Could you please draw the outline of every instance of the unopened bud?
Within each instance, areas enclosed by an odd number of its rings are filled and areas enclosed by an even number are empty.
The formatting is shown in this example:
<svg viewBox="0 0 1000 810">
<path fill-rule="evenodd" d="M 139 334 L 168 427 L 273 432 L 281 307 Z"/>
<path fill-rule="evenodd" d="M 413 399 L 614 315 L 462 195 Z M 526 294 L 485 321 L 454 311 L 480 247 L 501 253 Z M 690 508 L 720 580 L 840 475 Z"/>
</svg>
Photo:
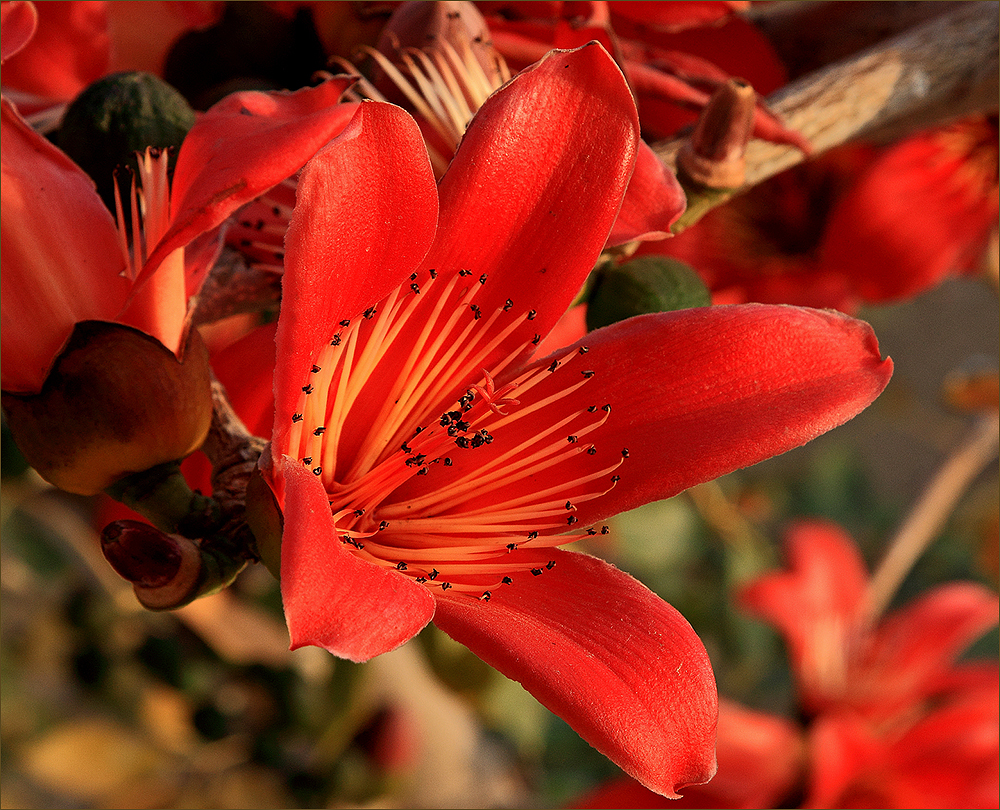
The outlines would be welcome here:
<svg viewBox="0 0 1000 810">
<path fill-rule="evenodd" d="M 694 269 L 675 259 L 658 256 L 640 256 L 622 264 L 602 270 L 588 301 L 587 312 L 587 326 L 590 331 L 637 315 L 711 305 L 711 295 Z"/>
<path fill-rule="evenodd" d="M 192 541 L 177 535 L 166 534 L 147 524 L 130 520 L 112 522 L 102 531 L 101 540 L 103 555 L 119 575 L 133 584 L 138 600 L 149 609 L 162 609 L 174 607 L 189 601 L 196 590 L 201 576 L 202 563 L 200 551 Z"/>
<path fill-rule="evenodd" d="M 151 74 L 139 72 L 122 72 L 103 77 L 86 88 L 68 108 L 54 140 L 95 182 L 98 192 L 110 211 L 115 212 L 114 179 L 116 168 L 129 165 L 134 172 L 138 169 L 135 153 L 144 151 L 148 147 L 160 148 L 179 147 L 195 121 L 195 114 L 184 98 L 172 87 Z M 129 175 L 122 180 L 122 200 L 128 205 Z M 171 171 L 176 157 L 175 150 L 170 157 Z"/>
<path fill-rule="evenodd" d="M 701 112 L 693 133 L 680 149 L 677 159 L 679 171 L 695 182 L 710 188 L 737 188 L 745 182 L 745 150 L 752 133 L 757 94 L 750 85 L 738 79 L 730 79 L 717 89 Z"/>
</svg>

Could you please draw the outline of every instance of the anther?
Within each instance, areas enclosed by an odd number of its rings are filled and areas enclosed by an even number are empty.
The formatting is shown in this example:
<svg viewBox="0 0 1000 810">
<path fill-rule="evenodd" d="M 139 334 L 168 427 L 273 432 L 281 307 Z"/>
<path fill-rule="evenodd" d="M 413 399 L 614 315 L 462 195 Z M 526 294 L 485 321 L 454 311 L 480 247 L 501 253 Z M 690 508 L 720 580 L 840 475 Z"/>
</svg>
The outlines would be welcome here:
<svg viewBox="0 0 1000 810">
<path fill-rule="evenodd" d="M 532 575 L 537 576 L 541 575 L 544 571 L 540 568 L 533 568 L 531 569 L 530 570 Z"/>
<path fill-rule="evenodd" d="M 590 455 L 595 455 L 597 452 L 596 446 L 592 445 L 585 451 Z"/>
<path fill-rule="evenodd" d="M 407 569 L 407 563 L 403 561 L 401 561 L 396 564 L 395 569 L 401 571 L 406 571 Z"/>
<path fill-rule="evenodd" d="M 569 501 L 567 501 L 565 505 L 565 509 L 567 510 L 571 510 L 575 509 L 574 505 Z"/>
<path fill-rule="evenodd" d="M 438 273 L 436 269 L 429 269 L 429 274 L 431 279 L 436 279 L 438 275 Z M 412 278 L 416 279 L 416 273 L 415 275 L 414 273 Z"/>
<path fill-rule="evenodd" d="M 487 590 L 487 591 L 482 592 L 484 593 L 478 598 L 482 601 L 489 601 L 491 597 L 491 592 Z"/>
<path fill-rule="evenodd" d="M 365 510 L 362 508 L 358 508 L 354 510 L 354 515 L 357 517 L 361 517 L 365 514 Z"/>
<path fill-rule="evenodd" d="M 533 309 L 528 312 L 527 317 L 528 320 L 534 320 L 537 314 L 536 310 L 533 310 Z"/>
<path fill-rule="evenodd" d="M 588 353 L 589 351 L 589 347 L 585 346 L 581 346 L 578 351 L 579 351 L 579 354 L 583 355 Z"/>
<path fill-rule="evenodd" d="M 345 328 L 349 326 L 350 324 L 350 319 L 344 319 L 339 322 L 340 326 Z"/>
<path fill-rule="evenodd" d="M 299 413 L 294 413 L 292 417 L 292 423 L 297 423 L 303 420 L 303 414 Z"/>
<path fill-rule="evenodd" d="M 620 481 L 620 476 L 618 475 L 614 475 L 610 478 L 612 483 L 616 483 Z"/>
<path fill-rule="evenodd" d="M 501 580 L 502 585 L 503 584 L 512 584 L 513 580 L 508 576 L 504 576 Z"/>
<path fill-rule="evenodd" d="M 606 412 L 606 413 L 610 413 L 611 409 L 611 405 L 609 404 L 604 404 L 606 405 L 602 406 L 602 410 Z"/>
<path fill-rule="evenodd" d="M 596 412 L 598 408 L 597 407 L 596 405 L 591 405 L 593 406 L 588 406 L 587 411 L 588 413 L 592 413 Z"/>
<path fill-rule="evenodd" d="M 569 525 L 573 525 L 578 522 L 579 519 L 575 516 L 569 516 L 567 519 L 567 524 Z"/>
<path fill-rule="evenodd" d="M 466 277 L 472 274 L 472 271 L 468 269 L 460 269 L 459 272 L 459 276 L 462 277 Z"/>
<path fill-rule="evenodd" d="M 317 365 L 314 364 L 311 368 L 311 373 L 317 373 L 321 371 L 321 367 Z"/>
<path fill-rule="evenodd" d="M 342 340 L 340 335 L 338 334 L 332 338 L 330 345 L 333 346 L 339 346 Z"/>
<path fill-rule="evenodd" d="M 479 278 L 479 283 L 483 286 L 486 282 L 487 278 L 487 274 L 483 273 Z"/>
<path fill-rule="evenodd" d="M 527 537 L 529 540 L 536 539 L 539 535 L 538 531 L 532 531 L 527 534 Z"/>
<path fill-rule="evenodd" d="M 541 339 L 541 335 L 536 333 L 533 338 L 531 342 L 533 345 L 537 345 L 540 343 Z"/>
<path fill-rule="evenodd" d="M 434 580 L 438 577 L 440 572 L 436 569 L 432 569 L 428 576 L 429 580 Z"/>
<path fill-rule="evenodd" d="M 319 476 L 322 474 L 322 466 L 318 466 L 314 468 L 313 467 L 312 471 L 314 475 Z"/>
<path fill-rule="evenodd" d="M 595 374 L 596 373 L 592 370 L 586 370 L 581 372 L 584 377 L 588 379 L 592 378 Z"/>
<path fill-rule="evenodd" d="M 549 560 L 546 565 L 546 569 L 551 570 L 555 567 L 556 563 L 557 562 L 553 560 Z"/>
<path fill-rule="evenodd" d="M 502 308 L 505 312 L 510 310 L 513 306 L 513 302 L 509 297 Z"/>
<path fill-rule="evenodd" d="M 578 439 L 578 437 L 574 435 L 571 435 L 567 437 L 567 441 L 570 443 L 576 443 Z"/>
<path fill-rule="evenodd" d="M 552 364 L 548 367 L 548 371 L 553 372 L 557 369 L 560 364 L 558 360 L 553 360 Z"/>
<path fill-rule="evenodd" d="M 314 437 L 315 436 L 320 436 L 326 431 L 326 427 L 320 426 L 322 427 L 317 427 L 313 432 Z"/>
<path fill-rule="evenodd" d="M 307 395 L 312 393 L 314 389 L 312 385 L 310 384 L 302 387 L 302 391 Z"/>
<path fill-rule="evenodd" d="M 516 550 L 518 546 L 517 545 L 516 543 L 509 543 L 506 547 L 508 551 L 508 552 L 512 552 Z"/>
<path fill-rule="evenodd" d="M 442 590 L 444 591 L 449 589 L 453 587 L 452 586 L 451 583 L 447 582 L 443 582 L 441 585 Z"/>
<path fill-rule="evenodd" d="M 420 290 L 418 284 L 414 283 L 410 285 L 410 289 L 416 294 L 420 295 Z"/>
<path fill-rule="evenodd" d="M 383 531 L 389 526 L 389 522 L 384 520 L 380 522 L 378 529 L 379 531 Z"/>
<path fill-rule="evenodd" d="M 363 317 L 366 319 L 371 319 L 377 312 L 377 307 L 373 306 L 363 312 Z"/>
<path fill-rule="evenodd" d="M 305 457 L 301 460 L 305 466 L 310 466 L 308 465 L 312 464 L 313 458 L 311 457 Z"/>
<path fill-rule="evenodd" d="M 623 448 L 621 452 L 622 457 L 625 458 L 629 458 L 629 452 L 628 448 Z"/>
</svg>

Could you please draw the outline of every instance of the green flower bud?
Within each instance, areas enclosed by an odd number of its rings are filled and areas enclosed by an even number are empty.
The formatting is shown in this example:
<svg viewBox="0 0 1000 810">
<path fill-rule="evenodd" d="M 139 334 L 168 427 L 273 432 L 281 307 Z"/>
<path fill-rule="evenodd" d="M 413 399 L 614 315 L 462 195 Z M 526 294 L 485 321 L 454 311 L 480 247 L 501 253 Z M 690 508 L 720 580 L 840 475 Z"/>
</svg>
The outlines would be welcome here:
<svg viewBox="0 0 1000 810">
<path fill-rule="evenodd" d="M 636 315 L 711 305 L 711 296 L 698 274 L 689 266 L 675 259 L 656 256 L 643 256 L 613 267 L 602 270 L 588 300 L 587 315 L 587 330 L 593 330 Z"/>
</svg>

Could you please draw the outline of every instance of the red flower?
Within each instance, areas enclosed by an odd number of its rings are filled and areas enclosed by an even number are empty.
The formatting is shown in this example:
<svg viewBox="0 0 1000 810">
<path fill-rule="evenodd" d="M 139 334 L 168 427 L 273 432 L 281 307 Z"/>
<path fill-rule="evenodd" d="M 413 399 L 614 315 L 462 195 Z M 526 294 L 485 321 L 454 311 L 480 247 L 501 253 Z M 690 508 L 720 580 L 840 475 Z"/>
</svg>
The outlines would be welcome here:
<svg viewBox="0 0 1000 810">
<path fill-rule="evenodd" d="M 348 79 L 289 94 L 238 93 L 217 104 L 196 123 L 180 148 L 172 185 L 166 179 L 166 155 L 146 154 L 141 162 L 143 213 L 127 227 L 119 210 L 117 226 L 86 175 L 66 155 L 30 128 L 5 97 L 0 108 L 2 141 L 2 295 L 0 299 L 3 406 L 14 436 L 28 461 L 50 482 L 69 491 L 92 495 L 125 475 L 185 456 L 199 446 L 207 433 L 211 412 L 207 358 L 196 332 L 188 329 L 188 301 L 196 294 L 218 250 L 219 226 L 236 209 L 294 172 L 347 121 L 351 110 L 335 104 Z"/>
<path fill-rule="evenodd" d="M 352 110 L 335 104 L 348 80 L 339 80 L 289 94 L 240 93 L 226 98 L 200 118 L 180 149 L 171 187 L 149 170 L 144 227 L 144 251 L 130 257 L 123 247 L 125 223 L 116 224 L 95 191 L 91 180 L 62 152 L 27 126 L 5 98 L 2 107 L 3 215 L 3 390 L 36 392 L 76 323 L 88 319 L 129 324 L 159 339 L 170 351 L 178 351 L 184 327 L 188 297 L 196 293 L 212 260 L 211 244 L 195 264 L 182 252 L 198 238 L 213 231 L 237 208 L 293 173 L 345 124 Z"/>
<path fill-rule="evenodd" d="M 998 208 L 996 120 L 979 117 L 915 135 L 883 151 L 861 145 L 842 147 L 783 173 L 718 208 L 668 242 L 642 246 L 639 252 L 675 256 L 700 272 L 719 304 L 751 301 L 834 307 L 852 313 L 862 301 L 883 302 L 910 297 L 933 287 L 950 275 L 975 272 L 997 223 Z"/>
<path fill-rule="evenodd" d="M 882 390 L 891 372 L 867 326 L 838 315 L 787 308 L 716 308 L 646 316 L 618 324 L 540 360 L 522 364 L 569 306 L 604 245 L 631 174 L 639 135 L 635 107 L 621 73 L 600 47 L 554 53 L 491 97 L 475 118 L 437 188 L 418 127 L 393 105 L 364 102 L 349 126 L 304 169 L 288 238 L 275 384 L 275 428 L 261 467 L 284 515 L 280 568 L 285 613 L 294 647 L 312 644 L 360 662 L 410 640 L 430 619 L 485 660 L 519 682 L 625 770 L 663 795 L 713 775 L 716 698 L 710 665 L 698 637 L 676 611 L 628 575 L 595 558 L 555 547 L 602 530 L 600 519 L 800 444 L 851 417 Z"/>
<path fill-rule="evenodd" d="M 654 140 L 673 136 L 683 126 L 694 122 L 716 87 L 735 75 L 750 83 L 762 97 L 786 83 L 785 70 L 765 37 L 733 12 L 744 3 L 704 2 L 578 2 L 522 3 L 485 2 L 477 4 L 486 15 L 494 45 L 514 66 L 520 67 L 540 57 L 548 48 L 571 48 L 596 39 L 613 54 L 623 70 L 636 97 L 644 135 Z M 808 142 L 796 132 L 788 129 L 760 104 L 754 117 L 754 136 L 808 150 Z"/>
<path fill-rule="evenodd" d="M 742 591 L 740 601 L 747 610 L 769 621 L 785 636 L 803 707 L 812 713 L 847 707 L 874 720 L 895 716 L 931 699 L 966 675 L 965 665 L 954 665 L 954 658 L 998 620 L 998 599 L 987 588 L 970 583 L 950 583 L 933 589 L 887 617 L 876 628 L 866 629 L 860 613 L 868 580 L 866 569 L 851 538 L 837 525 L 818 521 L 797 523 L 785 537 L 790 570 L 761 577 Z"/>
<path fill-rule="evenodd" d="M 980 665 L 960 687 L 937 696 L 933 709 L 877 727 L 853 711 L 819 716 L 809 729 L 810 775 L 804 807 L 996 808 L 1000 791 L 1000 682 L 995 664 Z"/>
</svg>

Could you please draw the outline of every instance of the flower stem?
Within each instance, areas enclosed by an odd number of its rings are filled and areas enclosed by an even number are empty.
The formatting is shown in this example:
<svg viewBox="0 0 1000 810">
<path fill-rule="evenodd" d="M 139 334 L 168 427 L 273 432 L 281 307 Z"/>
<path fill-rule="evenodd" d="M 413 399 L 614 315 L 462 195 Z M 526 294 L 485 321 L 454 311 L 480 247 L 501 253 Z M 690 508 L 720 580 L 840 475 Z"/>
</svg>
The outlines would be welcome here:
<svg viewBox="0 0 1000 810">
<path fill-rule="evenodd" d="M 916 561 L 937 535 L 963 493 L 977 476 L 997 455 L 1000 426 L 999 416 L 995 413 L 978 419 L 967 438 L 950 456 L 939 469 L 897 532 L 871 579 L 859 615 L 859 622 L 864 626 L 870 627 L 876 623 Z"/>
</svg>

